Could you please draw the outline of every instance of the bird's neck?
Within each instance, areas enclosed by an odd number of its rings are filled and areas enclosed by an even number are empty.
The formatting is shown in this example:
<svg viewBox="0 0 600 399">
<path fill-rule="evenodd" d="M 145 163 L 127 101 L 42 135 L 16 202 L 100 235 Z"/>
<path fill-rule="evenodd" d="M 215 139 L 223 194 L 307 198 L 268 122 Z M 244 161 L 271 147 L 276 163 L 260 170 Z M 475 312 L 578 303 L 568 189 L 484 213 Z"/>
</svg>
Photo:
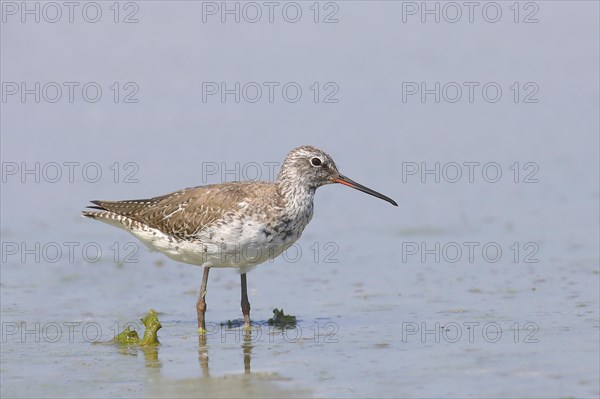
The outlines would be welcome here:
<svg viewBox="0 0 600 399">
<path fill-rule="evenodd" d="M 313 204 L 315 189 L 306 185 L 301 182 L 297 182 L 291 179 L 280 179 L 277 183 L 278 185 L 277 190 L 279 194 L 283 199 L 285 203 L 286 212 L 289 216 L 294 217 L 304 214 L 310 214 L 309 218 L 312 216 Z"/>
</svg>

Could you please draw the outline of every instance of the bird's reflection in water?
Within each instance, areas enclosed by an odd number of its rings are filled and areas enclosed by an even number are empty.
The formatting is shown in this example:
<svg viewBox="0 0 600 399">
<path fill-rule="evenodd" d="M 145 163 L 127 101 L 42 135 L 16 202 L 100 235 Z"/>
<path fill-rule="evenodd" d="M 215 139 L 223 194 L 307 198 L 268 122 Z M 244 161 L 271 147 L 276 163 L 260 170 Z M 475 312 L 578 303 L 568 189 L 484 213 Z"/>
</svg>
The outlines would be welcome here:
<svg viewBox="0 0 600 399">
<path fill-rule="evenodd" d="M 199 339 L 198 360 L 199 358 L 200 367 L 202 371 L 202 377 L 210 377 L 209 366 L 209 359 L 207 341 L 207 334 L 200 334 L 198 338 Z"/>
<path fill-rule="evenodd" d="M 192 376 L 188 375 L 182 378 L 160 375 L 161 369 L 145 367 L 144 381 L 148 381 L 141 396 L 148 396 L 160 398 L 183 397 L 195 398 L 230 397 L 234 398 L 243 397 L 275 398 L 290 397 L 304 397 L 313 396 L 307 391 L 282 389 L 278 384 L 283 379 L 278 373 L 270 372 L 251 372 L 251 362 L 252 352 L 260 349 L 260 340 L 261 334 L 260 325 L 256 325 L 251 331 L 245 331 L 243 327 L 219 327 L 212 331 L 207 328 L 207 334 L 197 335 L 198 341 L 197 353 L 189 353 L 189 349 L 196 344 L 195 339 L 190 342 L 187 335 L 180 340 L 180 345 L 175 349 L 184 351 L 183 355 L 186 360 L 192 360 L 192 367 L 187 367 L 190 363 L 182 364 L 172 364 L 166 363 L 167 369 L 171 370 L 175 367 L 185 367 L 185 373 L 191 372 Z M 200 366 L 199 370 L 193 367 L 196 355 Z M 171 346 L 158 349 L 169 352 L 174 348 Z M 210 354 L 214 363 L 211 370 L 209 364 Z M 152 353 L 148 353 L 148 359 L 151 359 Z M 159 357 L 167 354 L 163 352 Z"/>
<path fill-rule="evenodd" d="M 246 375 L 251 375 L 251 357 L 254 342 L 260 338 L 262 332 L 259 326 L 252 329 L 246 329 L 242 326 L 235 328 L 227 328 L 227 334 L 223 336 L 229 339 L 235 339 L 235 341 L 241 343 L 244 373 Z M 143 352 L 146 367 L 158 371 L 162 368 L 163 364 L 159 357 L 160 345 L 153 345 L 141 346 L 136 343 L 135 344 L 117 345 L 119 353 L 126 356 L 137 356 Z M 227 327 L 213 324 L 212 329 L 207 328 L 207 333 L 198 335 L 198 359 L 202 377 L 210 377 L 209 358 L 209 339 L 218 339 L 219 336 L 223 337 L 221 329 Z"/>
<path fill-rule="evenodd" d="M 244 333 L 242 345 L 243 350 L 244 364 L 244 370 L 245 374 L 251 374 L 251 352 L 253 347 L 252 342 L 252 334 L 251 336 L 252 330 L 250 329 L 244 329 Z"/>
<path fill-rule="evenodd" d="M 137 396 L 162 398 L 183 397 L 195 398 L 230 397 L 257 397 L 264 398 L 305 397 L 314 396 L 309 391 L 294 389 L 284 389 L 277 384 L 284 378 L 276 372 L 251 371 L 251 362 L 252 352 L 260 349 L 261 327 L 258 323 L 249 331 L 242 326 L 219 326 L 213 331 L 208 330 L 206 334 L 198 335 L 198 360 L 200 367 L 199 372 L 194 366 L 196 354 L 188 352 L 195 344 L 195 339 L 189 340 L 192 331 L 188 330 L 179 336 L 178 346 L 141 346 L 136 344 L 120 345 L 119 350 L 124 356 L 139 357 L 144 356 L 145 367 L 141 367 L 139 362 L 127 362 L 124 370 L 116 370 L 118 377 L 124 372 L 133 379 L 139 380 Z M 210 350 L 217 365 L 213 365 L 212 376 L 209 366 Z M 173 371 L 187 375 L 173 377 Z M 230 361 L 233 356 L 233 372 L 224 370 L 230 370 L 232 366 Z M 240 359 L 243 363 L 243 372 L 241 372 Z"/>
<path fill-rule="evenodd" d="M 209 362 L 209 350 L 208 337 L 220 333 L 220 329 L 226 327 L 217 325 L 212 328 L 207 327 L 207 333 L 199 335 L 198 340 L 198 357 L 203 378 L 204 377 L 210 377 Z M 244 370 L 244 374 L 251 375 L 251 357 L 253 346 L 253 329 L 246 329 L 243 327 L 239 327 L 238 330 L 241 343 L 243 358 Z"/>
</svg>

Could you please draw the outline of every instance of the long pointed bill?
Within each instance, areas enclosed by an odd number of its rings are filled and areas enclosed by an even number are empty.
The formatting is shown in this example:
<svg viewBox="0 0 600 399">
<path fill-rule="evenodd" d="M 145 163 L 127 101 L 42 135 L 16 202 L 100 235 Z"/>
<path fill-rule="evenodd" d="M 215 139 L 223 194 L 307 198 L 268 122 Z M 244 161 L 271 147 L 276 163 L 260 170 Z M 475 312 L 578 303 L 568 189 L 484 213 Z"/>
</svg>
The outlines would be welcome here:
<svg viewBox="0 0 600 399">
<path fill-rule="evenodd" d="M 395 206 L 399 206 L 395 201 L 388 197 L 371 189 L 360 184 L 340 174 L 338 176 L 331 179 L 331 181 L 335 183 L 339 183 L 358 190 L 388 202 Z"/>
</svg>

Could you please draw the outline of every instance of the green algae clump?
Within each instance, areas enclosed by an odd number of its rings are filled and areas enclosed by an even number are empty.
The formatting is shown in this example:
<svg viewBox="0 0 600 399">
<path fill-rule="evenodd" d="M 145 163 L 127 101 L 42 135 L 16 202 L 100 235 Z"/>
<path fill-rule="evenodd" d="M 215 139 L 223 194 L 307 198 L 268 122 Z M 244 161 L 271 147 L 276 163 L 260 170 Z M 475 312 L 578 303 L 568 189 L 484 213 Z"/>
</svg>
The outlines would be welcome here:
<svg viewBox="0 0 600 399">
<path fill-rule="evenodd" d="M 158 345 L 160 343 L 157 336 L 158 331 L 162 326 L 158 319 L 157 312 L 152 309 L 150 309 L 147 315 L 143 318 L 141 320 L 145 327 L 146 328 L 142 339 L 139 343 L 140 346 Z"/>
<path fill-rule="evenodd" d="M 281 328 L 293 328 L 296 326 L 297 320 L 295 316 L 291 315 L 285 315 L 283 309 L 280 310 L 276 308 L 273 311 L 274 316 L 268 320 L 268 326 L 275 326 Z"/>
<path fill-rule="evenodd" d="M 114 338 L 112 342 L 116 344 L 126 345 L 139 343 L 140 339 L 136 331 L 135 330 L 131 330 L 129 326 L 126 326 L 124 330 Z"/>
<path fill-rule="evenodd" d="M 136 330 L 133 330 L 127 325 L 122 332 L 121 332 L 112 340 L 105 343 L 113 343 L 119 345 L 138 345 L 143 347 L 159 345 L 159 341 L 157 336 L 157 332 L 162 326 L 158 319 L 157 312 L 152 309 L 141 320 L 145 327 L 145 331 L 141 340 Z"/>
</svg>

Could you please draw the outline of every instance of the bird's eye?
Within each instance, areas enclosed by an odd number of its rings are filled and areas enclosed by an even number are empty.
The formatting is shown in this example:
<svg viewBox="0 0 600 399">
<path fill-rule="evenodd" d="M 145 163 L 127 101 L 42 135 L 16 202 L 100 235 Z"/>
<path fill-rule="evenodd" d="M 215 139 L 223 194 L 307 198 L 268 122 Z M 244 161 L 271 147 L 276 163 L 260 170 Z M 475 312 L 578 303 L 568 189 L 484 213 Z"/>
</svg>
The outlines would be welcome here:
<svg viewBox="0 0 600 399">
<path fill-rule="evenodd" d="M 311 164 L 314 166 L 319 166 L 323 163 L 322 162 L 319 158 L 316 157 L 311 159 Z"/>
</svg>

